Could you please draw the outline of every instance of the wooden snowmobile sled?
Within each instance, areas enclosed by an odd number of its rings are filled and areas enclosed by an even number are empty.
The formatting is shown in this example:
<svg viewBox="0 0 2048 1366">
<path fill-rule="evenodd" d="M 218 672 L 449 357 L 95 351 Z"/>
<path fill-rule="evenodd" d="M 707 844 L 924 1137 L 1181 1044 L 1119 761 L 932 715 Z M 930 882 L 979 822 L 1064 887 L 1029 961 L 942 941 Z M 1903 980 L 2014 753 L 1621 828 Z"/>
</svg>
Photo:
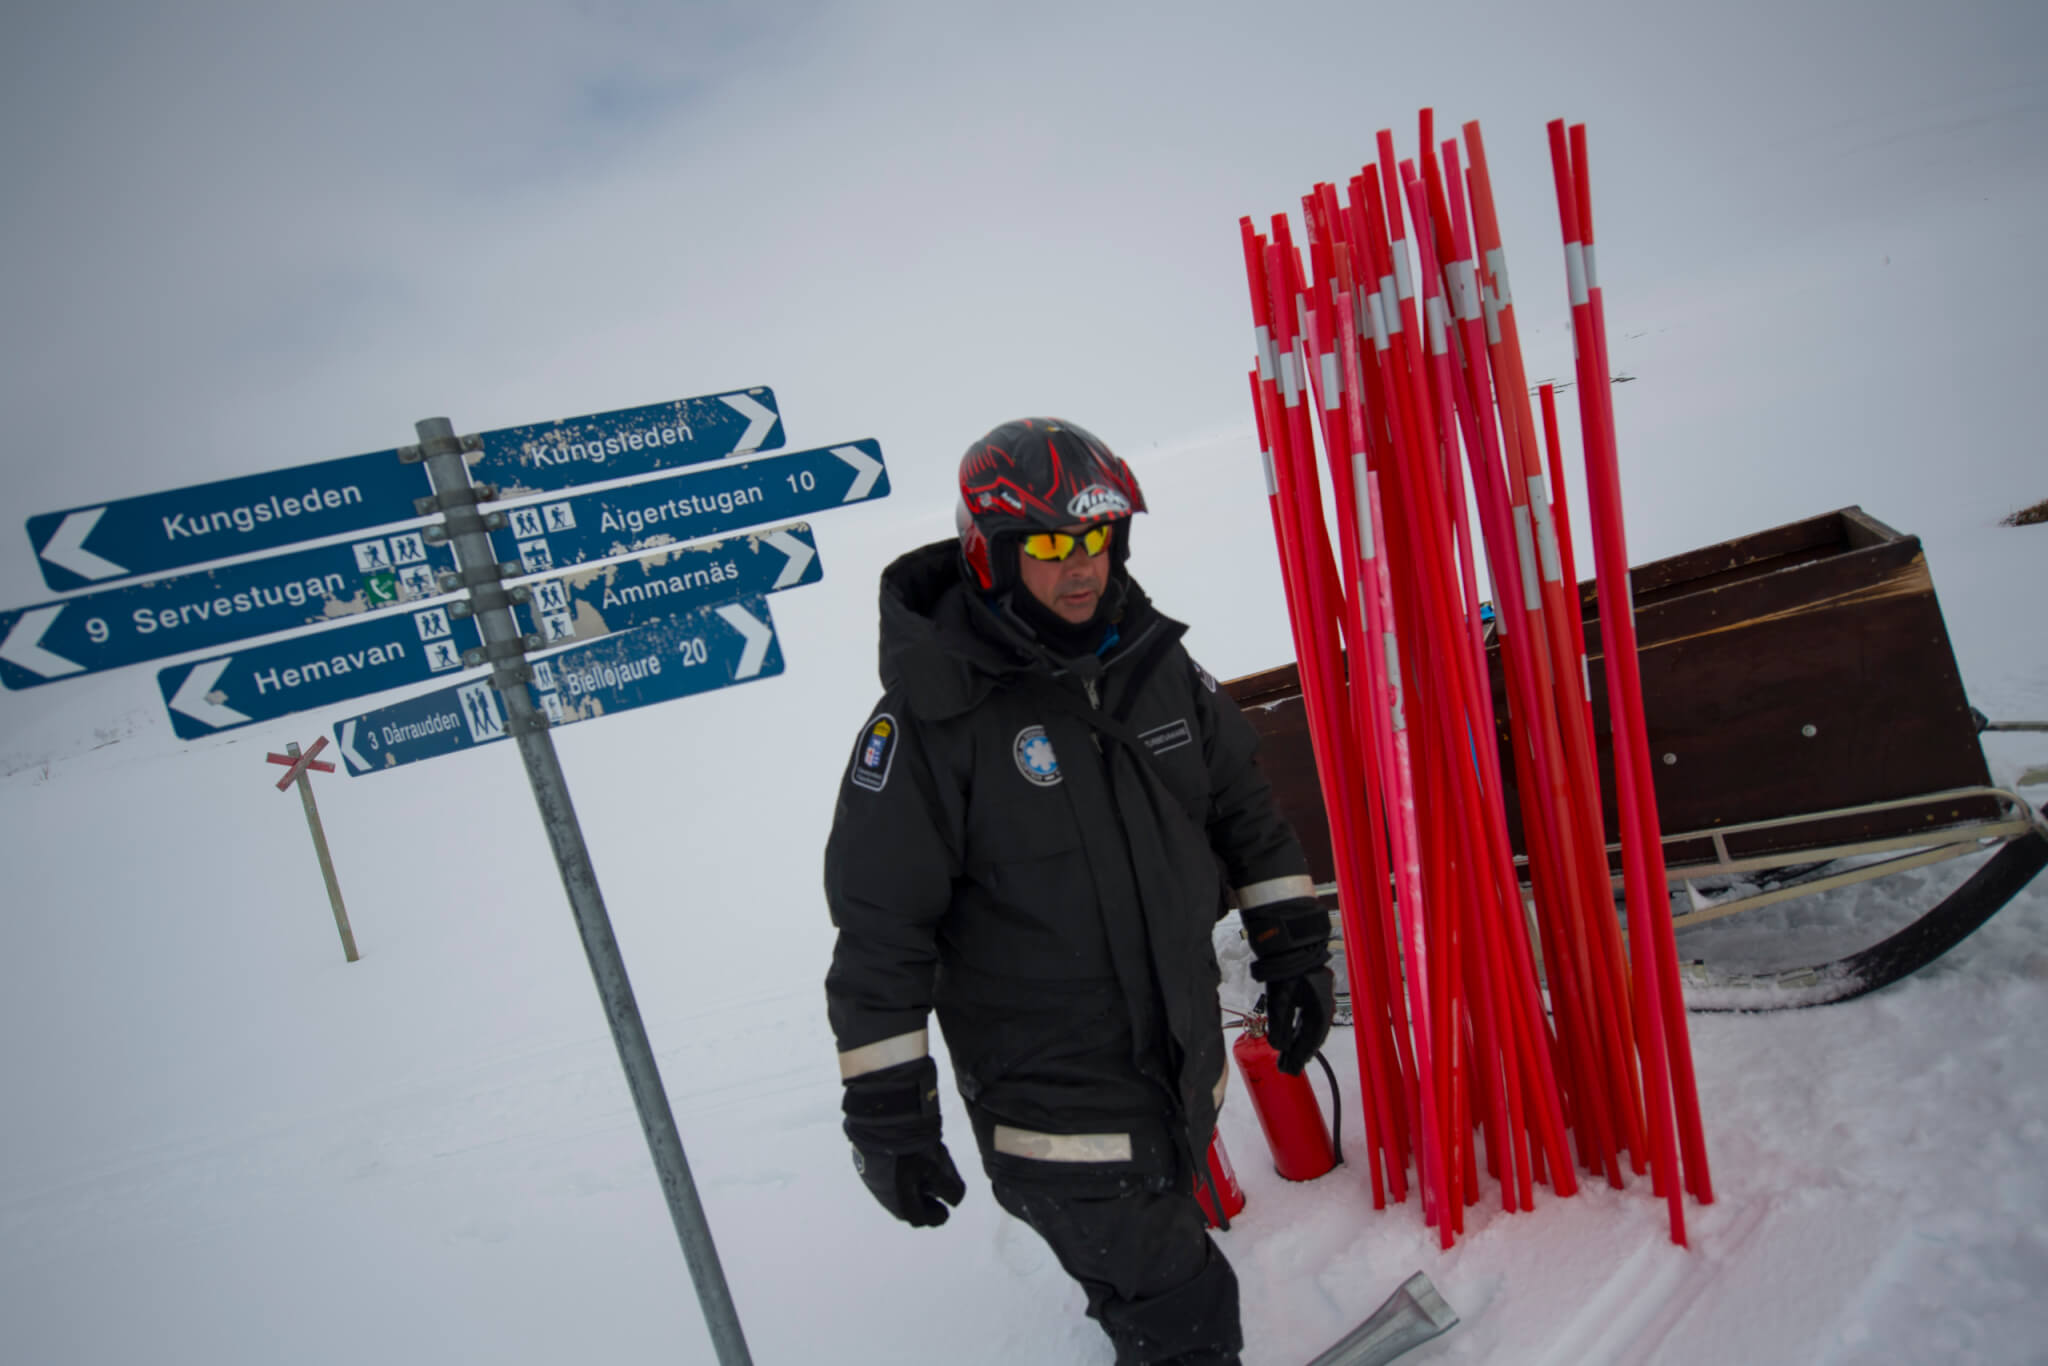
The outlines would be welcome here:
<svg viewBox="0 0 2048 1366">
<path fill-rule="evenodd" d="M 1851 507 L 1636 567 L 1632 576 L 1646 722 L 1688 1006 L 1697 1010 L 1759 1010 L 1823 1004 L 1867 993 L 1920 969 L 1977 929 L 2048 864 L 2048 822 L 2015 793 L 1993 786 L 1976 736 L 1985 722 L 1968 704 L 1920 542 Z M 1716 946 L 1755 944 L 1757 937 L 1684 931 L 1791 902 L 1781 917 L 1829 905 L 1829 893 L 1887 877 L 1917 889 L 1913 870 L 1976 855 L 1982 866 L 1915 919 L 1865 947 L 1783 968 L 1724 961 Z M 1291 664 L 1229 681 L 1226 687 L 1262 736 L 1261 765 L 1302 841 L 1327 902 L 1335 903 L 1334 865 L 1297 671 Z M 1595 584 L 1579 585 L 1611 864 L 1620 885 L 1608 722 Z M 1502 663 L 1491 639 L 1489 653 L 1510 839 L 1527 884 Z"/>
</svg>

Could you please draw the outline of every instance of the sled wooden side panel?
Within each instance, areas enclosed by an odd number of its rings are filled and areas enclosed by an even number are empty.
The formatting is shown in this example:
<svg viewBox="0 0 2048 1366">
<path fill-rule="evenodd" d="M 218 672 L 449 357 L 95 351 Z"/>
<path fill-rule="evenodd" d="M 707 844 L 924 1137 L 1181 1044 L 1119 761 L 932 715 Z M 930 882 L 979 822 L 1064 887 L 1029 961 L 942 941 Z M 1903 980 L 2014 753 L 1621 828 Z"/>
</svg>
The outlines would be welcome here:
<svg viewBox="0 0 2048 1366">
<path fill-rule="evenodd" d="M 1277 806 L 1295 830 L 1309 862 L 1312 874 L 1320 884 L 1335 881 L 1335 866 L 1332 839 L 1318 781 L 1305 704 L 1293 663 L 1224 684 L 1260 737 L 1258 762 L 1273 789 Z"/>
</svg>

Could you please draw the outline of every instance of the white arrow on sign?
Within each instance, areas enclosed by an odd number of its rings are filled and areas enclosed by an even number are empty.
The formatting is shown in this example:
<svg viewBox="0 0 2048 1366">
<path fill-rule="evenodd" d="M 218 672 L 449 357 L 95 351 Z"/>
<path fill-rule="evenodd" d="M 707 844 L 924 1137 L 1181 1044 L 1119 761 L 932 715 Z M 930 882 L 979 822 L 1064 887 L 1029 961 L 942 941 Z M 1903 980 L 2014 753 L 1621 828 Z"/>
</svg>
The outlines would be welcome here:
<svg viewBox="0 0 2048 1366">
<path fill-rule="evenodd" d="M 778 419 L 778 414 L 747 394 L 720 395 L 722 402 L 749 419 L 750 424 L 733 449 L 732 454 L 751 452 L 759 449 Z"/>
<path fill-rule="evenodd" d="M 856 471 L 856 477 L 842 502 L 851 502 L 865 497 L 876 483 L 884 468 L 882 463 L 869 456 L 857 446 L 841 446 L 831 448 L 832 453 L 850 465 Z"/>
<path fill-rule="evenodd" d="M 0 658 L 45 678 L 55 677 L 82 670 L 83 666 L 42 647 L 41 638 L 64 609 L 64 603 L 26 611 L 0 644 Z"/>
<path fill-rule="evenodd" d="M 773 628 L 761 622 L 738 604 L 728 604 L 715 609 L 717 614 L 742 635 L 746 642 L 734 675 L 735 681 L 752 677 L 761 669 L 768 648 L 774 637 Z"/>
<path fill-rule="evenodd" d="M 366 772 L 372 768 L 372 764 L 355 749 L 355 742 L 358 719 L 352 718 L 343 723 L 338 748 L 350 767 L 351 772 Z"/>
<path fill-rule="evenodd" d="M 69 513 L 39 552 L 41 558 L 86 579 L 95 580 L 129 574 L 129 570 L 83 548 L 82 543 L 108 509 L 101 507 Z"/>
<path fill-rule="evenodd" d="M 772 589 L 778 590 L 786 588 L 798 582 L 816 554 L 813 549 L 783 530 L 777 530 L 768 534 L 764 539 L 788 556 L 788 562 L 772 585 Z"/>
<path fill-rule="evenodd" d="M 168 703 L 169 707 L 210 726 L 218 728 L 248 722 L 251 718 L 224 705 L 208 700 L 207 694 L 212 692 L 221 675 L 232 662 L 232 656 L 196 664 Z"/>
</svg>

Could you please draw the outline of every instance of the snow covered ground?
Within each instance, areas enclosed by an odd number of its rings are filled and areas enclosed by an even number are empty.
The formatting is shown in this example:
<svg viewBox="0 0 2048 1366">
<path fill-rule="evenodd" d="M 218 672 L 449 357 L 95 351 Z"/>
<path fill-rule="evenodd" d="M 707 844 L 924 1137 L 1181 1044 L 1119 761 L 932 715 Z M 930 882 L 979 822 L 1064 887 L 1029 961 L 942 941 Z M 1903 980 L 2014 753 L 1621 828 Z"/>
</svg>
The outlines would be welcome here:
<svg viewBox="0 0 2048 1366">
<path fill-rule="evenodd" d="M 1263 143 L 1199 172 L 1210 198 L 1154 215 L 1141 196 L 1067 223 L 1077 239 L 1143 221 L 1123 282 L 1051 330 L 948 327 L 987 281 L 951 270 L 969 227 L 937 178 L 910 201 L 935 238 L 869 282 L 822 232 L 784 226 L 772 263 L 852 294 L 774 301 L 766 340 L 704 337 L 617 282 L 547 279 L 548 263 L 580 251 L 635 269 L 686 269 L 537 209 L 518 247 L 436 267 L 473 273 L 487 375 L 447 384 L 453 343 L 392 357 L 369 328 L 345 361 L 311 360 L 278 341 L 274 315 L 205 314 L 188 358 L 162 320 L 108 329 L 89 308 L 40 330 L 9 321 L 9 516 L 371 447 L 447 401 L 474 427 L 773 381 L 799 447 L 876 434 L 891 459 L 891 499 L 814 519 L 826 580 L 775 599 L 785 676 L 564 731 L 557 742 L 756 1361 L 1107 1363 L 1111 1355 L 1045 1248 L 993 1205 L 953 1097 L 946 1114 L 971 1192 L 944 1230 L 910 1231 L 876 1208 L 848 1165 L 820 980 L 831 943 L 816 880 L 835 782 L 873 695 L 873 577 L 898 550 L 950 532 L 950 460 L 971 435 L 1018 407 L 1065 406 L 1132 457 L 1150 497 L 1132 567 L 1219 677 L 1273 666 L 1289 654 L 1240 372 L 1248 358 L 1232 221 L 1356 165 L 1383 123 L 1409 148 L 1418 99 L 1485 116 L 1533 378 L 1570 372 L 1539 120 L 1566 111 L 1591 120 L 1613 354 L 1632 547 L 1642 561 L 1851 503 L 1923 539 L 1971 700 L 1995 719 L 2048 720 L 2048 645 L 2038 612 L 2048 530 L 1997 524 L 2048 493 L 2033 409 L 2048 338 L 2048 281 L 2030 267 L 2048 208 L 2048 116 L 2037 27 L 1989 5 L 1955 21 L 1831 20 L 1739 15 L 1681 62 L 1615 61 L 1609 84 L 1498 95 L 1414 76 L 1287 157 Z M 344 964 L 298 808 L 262 755 L 335 719 L 318 713 L 192 745 L 172 737 L 147 667 L 0 698 L 0 1038 L 0 1361 L 29 1363 L 710 1362 L 711 1350 L 515 752 L 505 745 L 317 788 L 363 959 Z M 1289 1366 L 1313 1357 L 1419 1266 L 1464 1318 L 1416 1362 L 2037 1362 L 2048 1348 L 2048 879 L 1940 962 L 1871 998 L 1807 1013 L 1693 1018 L 1694 1055 L 1719 1201 L 1687 1210 L 1694 1246 L 1674 1249 L 1646 1182 L 1506 1215 L 1481 1205 L 1456 1249 L 1440 1254 L 1413 1205 L 1372 1212 L 1360 1170 L 1293 1187 L 1272 1174 L 1240 1088 L 1221 1123 L 1251 1204 L 1223 1244 L 1243 1282 L 1250 1366 Z M 1888 103 L 1801 104 L 1769 158 L 1683 125 L 1706 98 L 1735 101 L 1719 42 L 1739 46 L 1765 112 L 1784 112 L 1806 71 L 1848 61 Z M 1778 914 L 1800 934 L 1857 933 L 1928 904 L 1969 869 L 1950 866 Z M 95 461 L 58 379 L 113 366 L 106 435 L 156 434 L 148 470 Z M 844 207 L 829 128 L 760 113 L 768 137 L 827 206 Z M 1042 223 L 966 239 L 985 260 L 1066 262 L 1073 244 Z M 935 367 L 911 376 L 847 316 L 900 306 Z M 1121 129 L 1150 150 L 1079 176 L 1091 195 L 1170 164 L 1149 120 Z M 303 411 L 315 434 L 274 460 L 221 437 Z M 420 275 L 362 293 L 346 273 L 266 309 L 431 292 Z M 1986 736 L 2000 778 L 2048 765 L 2048 735 Z M 1648 187 L 1623 173 L 1656 138 L 1699 179 Z M 944 114 L 905 92 L 887 127 L 945 139 Z M 184 398 L 184 426 L 150 425 L 152 403 L 217 380 L 220 412 Z M 44 598 L 18 545 L 1 581 L 9 606 Z M 230 332 L 253 378 L 183 369 L 220 356 L 214 330 Z M 536 280 L 529 331 L 487 285 Z M 749 308 L 691 275 L 696 303 L 720 320 Z M 1020 164 L 1056 180 L 1064 124 Z M 1994 71 L 1921 61 L 1944 38 Z M 647 206 L 612 182 L 585 188 L 609 210 Z M 1065 265 L 1036 265 L 1009 285 L 1045 290 Z M 41 283 L 7 276 L 28 313 L 47 304 Z M 159 229 L 170 261 L 190 245 L 182 218 Z M 585 287 L 622 314 L 584 324 Z M 1671 225 L 1706 212 L 1724 216 L 1682 241 Z M 45 196 L 21 231 L 64 223 Z M 737 251 L 735 220 L 716 219 L 711 245 Z M 1330 1049 L 1341 1080 L 1355 1077 L 1341 1030 Z M 75 458 L 29 462 L 24 441 Z"/>
<path fill-rule="evenodd" d="M 0 1135 L 0 1355 L 23 1362 L 710 1361 L 688 1282 L 514 753 L 503 746 L 363 779 L 318 784 L 363 960 L 343 964 L 295 801 L 272 790 L 261 755 L 313 723 L 187 747 L 153 714 L 112 716 L 90 684 L 39 736 L 59 757 L 0 780 L 12 904 L 0 1020 L 10 1121 Z M 1647 1188 L 1588 1191 L 1517 1217 L 1477 1209 L 1458 1248 L 1441 1255 L 1411 1206 L 1375 1213 L 1357 1170 L 1292 1187 L 1272 1174 L 1240 1091 L 1222 1123 L 1251 1204 L 1223 1244 L 1242 1275 L 1252 1364 L 1305 1361 L 1420 1266 L 1465 1317 L 1433 1359 L 1550 1362 L 2026 1361 L 2048 1340 L 2048 1077 L 2037 1042 L 2048 1015 L 2048 885 L 2038 885 L 1947 958 L 1908 982 L 1852 1004 L 1788 1015 L 1695 1017 L 1695 1051 L 1720 1200 L 1690 1211 L 1693 1250 L 1672 1248 Z M 785 678 L 564 732 L 560 746 L 756 1360 L 1107 1362 L 1074 1290 L 1032 1235 L 996 1210 L 980 1180 L 946 1229 L 914 1232 L 887 1220 L 848 1169 L 818 982 L 830 943 L 816 891 L 816 860 L 838 767 L 867 704 L 867 570 L 891 548 L 940 524 L 900 517 L 910 500 L 819 522 L 828 581 L 776 602 L 791 669 Z M 1140 566 L 1198 608 L 1197 652 L 1221 659 L 1270 586 L 1174 568 L 1204 540 L 1198 491 L 1245 482 L 1243 442 L 1214 441 L 1153 460 Z M 1982 530 L 1934 561 L 1939 585 L 2014 547 L 2038 560 L 2040 529 Z M 1964 652 L 1965 678 L 2042 678 L 2040 642 L 2013 632 L 2010 655 Z M 1938 895 L 1933 873 L 1866 889 L 1897 915 Z M 1353 1135 L 1360 1133 L 1347 1035 L 1332 1045 Z M 2048 690 L 2018 688 L 2004 714 L 2048 714 Z M 98 723 L 120 738 L 83 754 L 70 751 Z M 1224 535 L 1257 523 L 1230 513 L 1207 524 Z M 1281 658 L 1269 641 L 1228 670 Z"/>
</svg>

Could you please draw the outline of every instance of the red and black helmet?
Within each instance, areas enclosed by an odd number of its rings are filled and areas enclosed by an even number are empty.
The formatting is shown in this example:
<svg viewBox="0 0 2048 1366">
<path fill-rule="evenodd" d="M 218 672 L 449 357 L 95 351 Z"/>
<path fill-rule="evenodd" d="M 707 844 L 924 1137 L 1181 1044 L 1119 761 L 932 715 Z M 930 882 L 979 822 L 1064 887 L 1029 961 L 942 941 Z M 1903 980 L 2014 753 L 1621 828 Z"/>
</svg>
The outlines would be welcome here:
<svg viewBox="0 0 2048 1366">
<path fill-rule="evenodd" d="M 1100 439 L 1073 423 L 1054 418 L 1024 418 L 1000 424 L 968 448 L 959 465 L 960 502 L 955 514 L 965 566 L 985 592 L 1007 584 L 1013 571 L 1012 556 L 994 553 L 998 538 L 1111 521 L 1124 521 L 1147 508 L 1135 474 Z M 1120 564 L 1128 539 L 1121 532 L 1114 543 Z"/>
</svg>

